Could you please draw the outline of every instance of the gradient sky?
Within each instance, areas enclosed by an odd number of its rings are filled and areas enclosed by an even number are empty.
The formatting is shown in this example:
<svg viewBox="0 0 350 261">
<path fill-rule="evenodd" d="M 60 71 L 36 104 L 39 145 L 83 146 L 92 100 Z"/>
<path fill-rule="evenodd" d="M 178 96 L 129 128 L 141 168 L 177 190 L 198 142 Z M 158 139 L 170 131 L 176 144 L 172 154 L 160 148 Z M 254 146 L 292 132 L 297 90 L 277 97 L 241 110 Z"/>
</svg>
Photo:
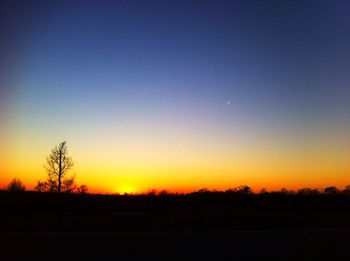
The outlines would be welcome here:
<svg viewBox="0 0 350 261">
<path fill-rule="evenodd" d="M 18 177 L 31 189 L 37 180 L 47 178 L 43 166 L 46 156 L 57 143 L 66 140 L 75 163 L 78 183 L 87 184 L 92 192 L 141 192 L 152 188 L 176 191 L 190 191 L 205 187 L 212 189 L 225 189 L 247 183 L 256 191 L 264 187 L 268 189 L 311 187 L 321 188 L 330 185 L 342 187 L 350 183 L 350 4 L 346 1 L 323 1 L 63 1 L 1 1 L 0 11 L 0 185 L 5 186 L 13 177 Z"/>
</svg>

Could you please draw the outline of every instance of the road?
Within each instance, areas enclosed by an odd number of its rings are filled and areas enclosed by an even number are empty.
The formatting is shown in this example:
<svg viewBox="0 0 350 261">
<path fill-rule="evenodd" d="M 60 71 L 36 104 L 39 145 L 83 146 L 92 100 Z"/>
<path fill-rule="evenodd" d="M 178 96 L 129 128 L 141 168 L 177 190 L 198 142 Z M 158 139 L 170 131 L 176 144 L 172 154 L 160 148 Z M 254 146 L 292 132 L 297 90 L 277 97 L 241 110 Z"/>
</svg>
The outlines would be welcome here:
<svg viewBox="0 0 350 261">
<path fill-rule="evenodd" d="M 10 260 L 257 260 L 345 260 L 350 260 L 350 230 L 341 230 L 325 229 L 323 230 L 290 230 L 268 231 L 199 232 L 165 232 L 143 233 L 0 233 L 0 245 L 1 251 L 0 258 L 5 261 Z"/>
</svg>

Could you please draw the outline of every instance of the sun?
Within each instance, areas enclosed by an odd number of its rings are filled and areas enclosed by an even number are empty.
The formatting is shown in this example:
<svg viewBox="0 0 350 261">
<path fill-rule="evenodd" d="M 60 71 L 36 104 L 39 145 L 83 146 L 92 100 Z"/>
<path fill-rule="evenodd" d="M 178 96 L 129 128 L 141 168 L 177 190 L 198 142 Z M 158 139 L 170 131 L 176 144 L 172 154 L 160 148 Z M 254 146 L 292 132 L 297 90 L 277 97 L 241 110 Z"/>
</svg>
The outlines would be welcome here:
<svg viewBox="0 0 350 261">
<path fill-rule="evenodd" d="M 129 184 L 122 184 L 117 187 L 117 192 L 120 194 L 135 194 L 136 192 L 135 187 Z"/>
</svg>

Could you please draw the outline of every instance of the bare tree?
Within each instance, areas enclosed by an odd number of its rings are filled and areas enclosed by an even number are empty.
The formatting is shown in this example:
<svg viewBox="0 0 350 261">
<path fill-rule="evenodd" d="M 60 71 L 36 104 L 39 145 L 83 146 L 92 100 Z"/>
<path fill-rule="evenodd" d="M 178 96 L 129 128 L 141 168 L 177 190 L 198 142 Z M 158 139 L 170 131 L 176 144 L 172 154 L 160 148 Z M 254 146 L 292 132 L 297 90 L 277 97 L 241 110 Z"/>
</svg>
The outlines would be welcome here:
<svg viewBox="0 0 350 261">
<path fill-rule="evenodd" d="M 75 180 L 75 175 L 70 172 L 74 165 L 71 157 L 68 156 L 67 142 L 62 142 L 52 149 L 50 155 L 46 159 L 45 169 L 46 169 L 48 176 L 47 182 L 38 181 L 35 190 L 39 191 L 43 191 L 58 192 L 58 193 L 65 192 L 72 192 L 76 189 Z"/>
<path fill-rule="evenodd" d="M 14 178 L 15 179 L 11 180 L 7 187 L 8 190 L 11 191 L 25 191 L 25 186 L 20 179 Z"/>
</svg>

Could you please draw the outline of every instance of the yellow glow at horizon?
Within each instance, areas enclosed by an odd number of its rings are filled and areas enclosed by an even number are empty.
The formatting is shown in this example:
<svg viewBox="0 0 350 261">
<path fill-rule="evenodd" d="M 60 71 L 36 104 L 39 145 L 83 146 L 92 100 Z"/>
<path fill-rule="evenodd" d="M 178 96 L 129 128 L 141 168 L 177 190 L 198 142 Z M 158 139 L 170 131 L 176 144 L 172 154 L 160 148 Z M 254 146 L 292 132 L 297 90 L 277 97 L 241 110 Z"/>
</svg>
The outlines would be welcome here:
<svg viewBox="0 0 350 261">
<path fill-rule="evenodd" d="M 254 139 L 241 133 L 236 133 L 235 137 L 229 136 L 221 136 L 217 138 L 209 134 L 196 135 L 196 130 L 180 135 L 146 132 L 141 136 L 128 133 L 109 134 L 98 139 L 82 135 L 68 137 L 69 154 L 73 157 L 78 184 L 87 184 L 90 192 L 103 193 L 139 193 L 146 192 L 150 189 L 164 189 L 174 192 L 187 192 L 206 187 L 210 189 L 226 189 L 245 184 L 249 185 L 256 191 L 263 187 L 270 189 L 277 189 L 284 187 L 295 189 L 302 187 L 320 187 L 335 185 L 341 188 L 350 183 L 350 168 L 348 163 L 350 152 L 348 144 L 341 139 L 336 138 L 322 139 L 315 139 L 315 142 L 291 141 L 280 140 L 276 137 L 258 137 Z M 46 180 L 46 175 L 43 165 L 52 147 L 62 140 L 52 141 L 52 137 L 42 136 L 38 137 L 32 136 L 28 133 L 13 133 L 13 138 L 2 152 L 6 155 L 6 160 L 0 158 L 0 183 L 3 188 L 13 177 L 20 178 L 28 188 L 32 189 L 37 180 Z"/>
<path fill-rule="evenodd" d="M 137 192 L 137 191 L 134 186 L 131 185 L 126 183 L 122 183 L 117 186 L 116 192 L 120 194 L 136 194 Z"/>
</svg>

